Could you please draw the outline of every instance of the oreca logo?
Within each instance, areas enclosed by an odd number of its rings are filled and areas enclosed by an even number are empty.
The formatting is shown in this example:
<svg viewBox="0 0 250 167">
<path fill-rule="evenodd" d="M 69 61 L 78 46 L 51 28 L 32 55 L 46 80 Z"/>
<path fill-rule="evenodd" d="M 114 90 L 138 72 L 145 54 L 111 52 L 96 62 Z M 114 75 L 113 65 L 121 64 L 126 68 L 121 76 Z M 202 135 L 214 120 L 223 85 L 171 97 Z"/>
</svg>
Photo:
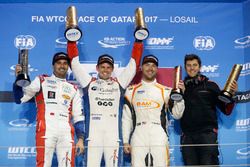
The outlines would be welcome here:
<svg viewBox="0 0 250 167">
<path fill-rule="evenodd" d="M 14 44 L 16 48 L 21 49 L 31 49 L 35 47 L 36 43 L 36 39 L 31 35 L 20 35 L 16 37 L 14 41 Z"/>
<path fill-rule="evenodd" d="M 250 153 L 250 146 L 243 148 L 237 150 L 237 154 L 243 155 L 244 156 L 248 156 Z"/>
<path fill-rule="evenodd" d="M 194 38 L 193 42 L 193 46 L 198 50 L 212 50 L 215 46 L 216 42 L 215 44 L 215 39 L 213 37 L 209 36 L 198 36 Z"/>
<path fill-rule="evenodd" d="M 15 119 L 17 120 L 13 120 L 9 122 L 9 126 L 10 125 L 14 127 L 23 127 L 21 128 L 26 127 L 31 127 L 36 125 L 31 123 L 30 124 L 29 120 L 25 119 Z"/>
</svg>

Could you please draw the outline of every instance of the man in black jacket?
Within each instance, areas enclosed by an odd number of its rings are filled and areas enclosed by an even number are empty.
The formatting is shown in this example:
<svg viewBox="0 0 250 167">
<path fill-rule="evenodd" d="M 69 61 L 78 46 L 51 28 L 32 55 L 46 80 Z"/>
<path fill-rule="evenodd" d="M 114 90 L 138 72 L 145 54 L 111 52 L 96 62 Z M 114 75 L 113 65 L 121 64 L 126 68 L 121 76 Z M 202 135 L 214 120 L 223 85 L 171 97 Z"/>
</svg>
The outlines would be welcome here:
<svg viewBox="0 0 250 167">
<path fill-rule="evenodd" d="M 181 127 L 183 133 L 181 137 L 181 144 L 184 145 L 182 148 L 182 153 L 185 165 L 218 165 L 219 163 L 218 155 L 217 136 L 218 123 L 216 111 L 217 106 L 225 115 L 230 115 L 234 106 L 234 103 L 230 103 L 226 104 L 219 100 L 218 96 L 220 92 L 220 89 L 216 83 L 211 81 L 204 75 L 200 74 L 201 62 L 200 57 L 194 54 L 190 54 L 185 56 L 185 69 L 188 76 L 184 79 L 185 87 L 184 97 L 185 103 L 185 110 L 182 118 L 181 119 Z M 238 88 L 238 84 L 235 80 L 230 86 L 233 91 L 236 92 Z M 186 145 L 195 145 L 197 144 L 201 144 L 201 146 L 185 146 Z M 202 146 L 204 144 L 209 146 Z"/>
</svg>

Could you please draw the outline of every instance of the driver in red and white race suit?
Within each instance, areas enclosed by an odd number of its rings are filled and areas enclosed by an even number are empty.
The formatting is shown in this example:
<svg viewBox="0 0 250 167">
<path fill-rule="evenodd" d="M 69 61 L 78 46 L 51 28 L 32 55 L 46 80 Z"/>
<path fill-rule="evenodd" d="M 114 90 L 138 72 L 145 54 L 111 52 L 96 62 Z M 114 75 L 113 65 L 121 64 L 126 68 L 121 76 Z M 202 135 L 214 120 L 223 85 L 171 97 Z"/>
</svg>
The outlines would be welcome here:
<svg viewBox="0 0 250 167">
<path fill-rule="evenodd" d="M 98 73 L 98 77 L 94 78 L 90 76 L 84 67 L 80 64 L 79 59 L 77 46 L 75 42 L 68 42 L 68 56 L 72 59 L 71 64 L 73 73 L 83 89 L 85 110 L 86 128 L 87 152 L 87 167 L 97 167 L 101 165 L 102 156 L 104 155 L 105 163 L 105 167 L 114 167 L 118 166 L 119 150 L 119 144 L 121 137 L 119 133 L 119 129 L 121 122 L 121 105 L 120 103 L 126 88 L 129 85 L 136 73 L 137 66 L 139 66 L 143 48 L 143 42 L 135 42 L 133 46 L 132 56 L 128 64 L 122 73 L 116 78 L 111 77 L 114 67 L 114 60 L 110 55 L 104 54 L 99 57 L 96 68 Z"/>
<path fill-rule="evenodd" d="M 171 88 L 162 85 L 156 82 L 156 77 L 158 65 L 158 59 L 152 55 L 148 55 L 143 58 L 142 67 L 142 79 L 141 83 L 131 86 L 126 90 L 125 97 L 125 103 L 123 107 L 122 126 L 124 149 L 125 154 L 131 153 L 131 163 L 133 167 L 144 167 L 149 166 L 160 167 L 164 167 L 168 166 L 169 155 L 168 150 L 167 122 L 168 120 L 166 111 L 170 111 L 170 113 L 175 119 L 179 119 L 182 117 L 184 110 L 184 100 L 178 101 L 170 102 L 170 96 Z M 184 88 L 184 84 L 181 80 L 178 87 L 183 90 Z M 169 108 L 171 110 L 166 110 Z"/>
<path fill-rule="evenodd" d="M 52 76 L 42 75 L 38 76 L 33 80 L 29 86 L 22 88 L 15 84 L 13 86 L 15 101 L 17 104 L 24 103 L 35 97 L 37 110 L 36 141 L 36 148 L 37 152 L 36 165 L 38 167 L 51 167 L 54 151 L 56 151 L 58 164 L 59 167 L 74 167 L 75 156 L 74 139 L 74 131 L 79 139 L 76 145 L 76 149 L 80 148 L 80 152 L 82 153 L 84 148 L 83 145 L 83 125 L 84 117 L 82 111 L 82 99 L 80 95 L 79 90 L 76 86 L 66 81 L 66 76 L 70 62 L 66 54 L 62 52 L 59 52 L 54 55 L 52 64 L 54 68 Z M 20 70 L 21 66 L 17 64 L 16 69 L 16 76 Z M 71 122 L 73 118 L 74 128 Z"/>
</svg>

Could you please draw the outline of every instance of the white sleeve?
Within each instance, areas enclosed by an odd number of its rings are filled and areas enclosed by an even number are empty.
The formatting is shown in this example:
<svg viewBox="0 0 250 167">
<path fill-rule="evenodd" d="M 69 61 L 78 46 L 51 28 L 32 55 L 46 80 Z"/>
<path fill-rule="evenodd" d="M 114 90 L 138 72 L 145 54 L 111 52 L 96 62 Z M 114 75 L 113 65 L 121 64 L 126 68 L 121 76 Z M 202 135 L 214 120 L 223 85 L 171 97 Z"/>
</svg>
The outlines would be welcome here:
<svg viewBox="0 0 250 167">
<path fill-rule="evenodd" d="M 123 139 L 123 143 L 129 143 L 129 141 L 130 135 L 133 129 L 133 124 L 131 112 L 129 106 L 126 104 L 124 104 L 123 108 L 122 123 L 122 131 Z"/>
<path fill-rule="evenodd" d="M 173 106 L 171 110 L 172 110 L 171 115 L 174 117 L 172 118 L 179 119 L 182 117 L 182 116 L 184 112 L 185 106 L 183 98 L 182 100 L 178 102 L 176 101 L 175 100 Z M 166 91 L 167 94 L 166 99 L 166 104 L 168 104 L 169 99 L 170 101 L 170 96 L 171 90 Z"/>
<path fill-rule="evenodd" d="M 78 56 L 74 58 L 73 59 L 71 63 L 71 66 L 73 73 L 76 78 L 77 82 L 78 81 L 82 88 L 84 88 L 89 84 L 91 80 L 91 76 L 87 73 L 86 69 L 80 64 L 79 60 L 79 56 Z"/>
<path fill-rule="evenodd" d="M 172 110 L 172 116 L 176 119 L 180 119 L 182 116 L 184 112 L 185 107 L 184 102 L 184 100 L 182 100 L 178 102 L 176 101 L 174 101 L 174 104 Z"/>
<path fill-rule="evenodd" d="M 79 89 L 77 89 L 76 93 L 73 99 L 72 108 L 73 122 L 74 124 L 80 121 L 83 121 L 84 120 L 83 109 L 82 103 L 82 99 L 80 95 Z"/>
<path fill-rule="evenodd" d="M 36 77 L 31 83 L 30 85 L 22 88 L 23 90 L 23 97 L 21 99 L 21 103 L 24 103 L 28 101 L 33 97 L 40 91 L 40 81 L 39 77 Z"/>
<path fill-rule="evenodd" d="M 136 73 L 136 63 L 134 59 L 132 58 L 131 58 L 128 64 L 122 73 L 117 77 L 118 81 L 120 84 L 122 88 L 126 89 L 126 88 L 130 83 L 133 79 Z"/>
</svg>

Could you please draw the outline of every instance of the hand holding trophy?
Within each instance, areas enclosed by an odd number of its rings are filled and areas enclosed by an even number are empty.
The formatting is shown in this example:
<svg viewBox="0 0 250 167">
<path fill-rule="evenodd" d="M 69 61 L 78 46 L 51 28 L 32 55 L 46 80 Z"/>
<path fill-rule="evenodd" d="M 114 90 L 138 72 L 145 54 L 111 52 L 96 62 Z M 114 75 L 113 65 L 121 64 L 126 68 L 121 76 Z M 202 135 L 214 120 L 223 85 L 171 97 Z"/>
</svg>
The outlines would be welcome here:
<svg viewBox="0 0 250 167">
<path fill-rule="evenodd" d="M 144 40 L 149 36 L 149 32 L 147 28 L 146 29 L 146 25 L 144 19 L 143 10 L 140 6 L 139 8 L 137 8 L 135 12 L 136 28 L 134 33 L 134 37 L 138 40 L 140 41 Z"/>
<path fill-rule="evenodd" d="M 28 49 L 24 49 L 20 50 L 19 48 L 18 53 L 18 64 L 19 64 L 21 68 L 20 73 L 19 71 L 16 77 L 15 84 L 21 87 L 25 87 L 29 85 L 31 83 L 30 79 L 28 75 Z"/>
<path fill-rule="evenodd" d="M 80 39 L 82 36 L 82 32 L 79 28 L 78 25 L 77 16 L 77 12 L 75 6 L 70 6 L 67 10 L 67 14 L 66 27 L 65 34 L 64 32 L 65 38 L 69 41 L 74 42 L 80 40 Z"/>
<path fill-rule="evenodd" d="M 240 73 L 242 69 L 242 65 L 238 64 L 235 64 L 233 67 L 229 77 L 228 78 L 223 90 L 221 92 L 219 96 L 218 95 L 219 100 L 223 101 L 225 103 L 229 103 L 233 102 L 233 97 L 235 93 L 235 92 L 231 87 L 231 86 L 233 82 L 238 80 Z"/>
<path fill-rule="evenodd" d="M 170 99 L 174 101 L 181 101 L 183 99 L 183 95 L 181 91 L 178 87 L 179 83 L 181 79 L 181 66 L 176 66 L 174 70 L 174 81 L 173 88 L 170 95 Z"/>
</svg>

